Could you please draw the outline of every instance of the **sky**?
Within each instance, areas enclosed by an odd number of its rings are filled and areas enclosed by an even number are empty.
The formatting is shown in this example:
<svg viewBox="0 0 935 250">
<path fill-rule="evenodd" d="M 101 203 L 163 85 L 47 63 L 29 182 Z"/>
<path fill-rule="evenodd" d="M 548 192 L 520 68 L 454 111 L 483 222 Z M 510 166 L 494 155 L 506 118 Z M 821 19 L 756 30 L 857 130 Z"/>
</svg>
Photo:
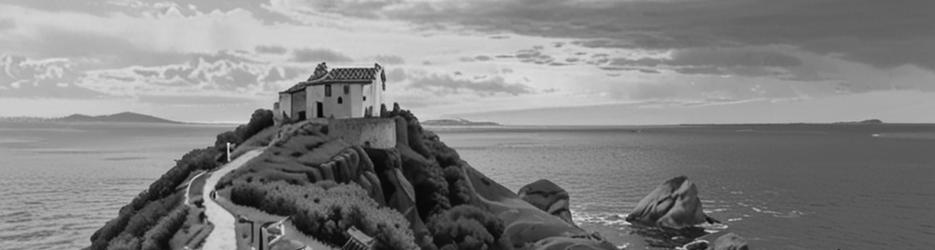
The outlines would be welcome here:
<svg viewBox="0 0 935 250">
<path fill-rule="evenodd" d="M 181 121 L 204 122 L 244 122 L 255 108 L 271 109 L 278 92 L 308 78 L 318 63 L 325 61 L 330 67 L 384 65 L 387 77 L 386 99 L 416 113 L 421 119 L 458 118 L 495 121 L 507 124 L 544 124 L 548 125 L 797 122 L 827 122 L 876 118 L 892 122 L 935 122 L 935 14 L 935 0 L 640 0 L 618 1 L 586 0 L 198 0 L 154 1 L 0 0 L 0 116 L 30 116 L 53 117 L 79 113 L 95 115 L 132 111 Z"/>
</svg>

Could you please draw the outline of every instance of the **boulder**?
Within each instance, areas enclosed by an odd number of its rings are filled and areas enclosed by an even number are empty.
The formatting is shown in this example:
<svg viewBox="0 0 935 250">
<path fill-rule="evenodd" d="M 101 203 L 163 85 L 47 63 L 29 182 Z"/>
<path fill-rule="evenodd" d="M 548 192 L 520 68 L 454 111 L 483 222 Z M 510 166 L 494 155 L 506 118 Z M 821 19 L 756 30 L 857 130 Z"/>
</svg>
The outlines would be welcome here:
<svg viewBox="0 0 935 250">
<path fill-rule="evenodd" d="M 569 208 L 569 196 L 567 192 L 559 186 L 544 178 L 524 186 L 518 191 L 518 196 L 523 200 L 538 208 L 562 219 L 570 224 L 574 225 Z"/>
<path fill-rule="evenodd" d="M 734 233 L 727 233 L 717 238 L 714 242 L 708 249 L 711 250 L 748 250 L 749 248 L 745 239 Z"/>
<path fill-rule="evenodd" d="M 696 240 L 686 244 L 680 248 L 677 249 L 692 250 L 706 250 L 709 248 L 710 244 L 708 241 L 704 240 Z"/>
<path fill-rule="evenodd" d="M 711 223 L 717 223 L 718 221 L 711 218 L 704 214 L 701 202 L 697 195 L 697 187 L 684 176 L 679 176 L 666 181 L 639 202 L 635 208 L 626 218 L 628 222 L 652 226 L 675 229 L 680 229 L 692 227 L 706 222 Z"/>
</svg>

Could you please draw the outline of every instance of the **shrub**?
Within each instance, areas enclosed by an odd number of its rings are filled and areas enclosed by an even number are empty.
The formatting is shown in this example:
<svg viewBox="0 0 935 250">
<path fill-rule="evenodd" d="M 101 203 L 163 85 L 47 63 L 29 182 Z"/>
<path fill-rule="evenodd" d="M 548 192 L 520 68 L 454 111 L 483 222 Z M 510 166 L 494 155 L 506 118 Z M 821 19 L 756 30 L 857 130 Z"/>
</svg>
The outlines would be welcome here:
<svg viewBox="0 0 935 250">
<path fill-rule="evenodd" d="M 236 204 L 255 207 L 266 212 L 283 216 L 293 216 L 294 223 L 299 230 L 320 240 L 336 245 L 341 245 L 347 241 L 346 230 L 352 226 L 377 239 L 377 249 L 415 249 L 413 234 L 409 227 L 409 223 L 401 214 L 389 208 L 378 208 L 378 204 L 357 184 L 338 184 L 325 188 L 318 185 L 292 185 L 279 181 L 262 184 L 255 182 L 247 183 L 237 181 L 231 191 L 232 201 Z"/>
<path fill-rule="evenodd" d="M 442 170 L 435 161 L 429 161 L 413 151 L 403 148 L 401 151 L 403 173 L 413 186 L 416 197 L 416 205 L 419 213 L 423 220 L 427 219 L 432 215 L 441 212 L 450 208 L 448 184 L 444 179 Z"/>
<path fill-rule="evenodd" d="M 151 229 L 144 234 L 141 249 L 146 250 L 170 249 L 169 241 L 173 236 L 181 227 L 184 223 L 189 210 L 187 206 L 177 206 L 172 212 L 165 216 Z"/>
<path fill-rule="evenodd" d="M 214 146 L 201 149 L 195 149 L 185 154 L 181 159 L 177 160 L 175 166 L 169 170 L 150 185 L 148 189 L 143 191 L 127 205 L 122 207 L 117 217 L 109 221 L 91 236 L 92 245 L 88 249 L 107 249 L 111 241 L 119 243 L 118 249 L 134 244 L 139 248 L 140 243 L 138 239 L 134 242 L 130 240 L 131 236 L 138 236 L 143 232 L 135 232 L 126 237 L 122 233 L 130 230 L 146 230 L 134 227 L 141 224 L 139 220 L 143 218 L 155 220 L 162 216 L 154 217 L 148 215 L 132 220 L 143 208 L 149 206 L 154 201 L 162 199 L 176 192 L 176 187 L 182 184 L 191 174 L 195 170 L 208 170 L 216 168 L 218 164 L 215 160 L 218 152 L 224 149 L 224 142 L 240 143 L 264 129 L 273 125 L 273 116 L 271 110 L 258 109 L 252 115 L 249 123 L 240 126 L 234 130 L 219 134 Z"/>
<path fill-rule="evenodd" d="M 140 238 L 124 233 L 113 239 L 106 247 L 106 249 L 111 250 L 131 250 L 140 249 Z"/>
<path fill-rule="evenodd" d="M 442 249 L 497 249 L 508 248 L 509 244 L 501 243 L 500 237 L 503 233 L 504 228 L 503 223 L 499 218 L 486 211 L 470 205 L 460 205 L 435 216 L 429 221 L 428 226 L 433 233 L 434 243 Z"/>
<path fill-rule="evenodd" d="M 444 169 L 444 177 L 447 182 L 449 191 L 448 199 L 452 206 L 455 206 L 469 203 L 471 199 L 471 190 L 468 186 L 460 166 L 456 164 L 455 166 L 451 166 Z"/>
</svg>

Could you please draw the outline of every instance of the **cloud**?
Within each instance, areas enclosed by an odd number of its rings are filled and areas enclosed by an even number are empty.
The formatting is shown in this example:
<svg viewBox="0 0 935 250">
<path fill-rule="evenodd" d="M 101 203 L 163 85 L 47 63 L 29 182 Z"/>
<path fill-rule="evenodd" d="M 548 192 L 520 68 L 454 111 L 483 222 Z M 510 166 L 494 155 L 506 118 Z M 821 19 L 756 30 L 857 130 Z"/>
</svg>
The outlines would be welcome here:
<svg viewBox="0 0 935 250">
<path fill-rule="evenodd" d="M 930 15 L 930 10 L 935 9 L 935 1 L 826 0 L 748 1 L 737 0 L 663 1 L 621 1 L 617 2 L 562 0 L 472 1 L 337 1 L 302 1 L 305 5 L 319 11 L 361 17 L 401 19 L 419 23 L 447 24 L 452 23 L 494 33 L 506 31 L 525 35 L 581 39 L 577 44 L 588 47 L 662 50 L 704 47 L 735 46 L 758 46 L 785 44 L 821 54 L 841 54 L 846 58 L 880 67 L 892 67 L 904 64 L 914 64 L 927 69 L 935 69 L 935 38 L 930 31 L 935 30 L 935 15 Z"/>
<path fill-rule="evenodd" d="M 374 60 L 379 63 L 386 64 L 404 64 L 406 60 L 402 57 L 397 55 L 377 55 Z"/>
<path fill-rule="evenodd" d="M 287 50 L 286 48 L 282 46 L 270 45 L 259 45 L 261 46 L 256 46 L 254 50 L 258 53 L 273 54 L 285 54 Z"/>
<path fill-rule="evenodd" d="M 165 105 L 233 105 L 254 103 L 257 101 L 252 98 L 225 96 L 201 95 L 142 95 L 138 97 L 139 102 Z"/>
<path fill-rule="evenodd" d="M 177 95 L 186 96 L 192 93 L 211 93 L 223 96 L 254 96 L 263 93 L 273 92 L 302 78 L 303 72 L 299 65 L 276 63 L 263 60 L 256 54 L 240 51 L 221 50 L 214 53 L 194 53 L 188 55 L 189 59 L 181 63 L 152 66 L 134 66 L 122 68 L 90 71 L 87 77 L 81 79 L 82 85 L 95 90 L 121 95 L 132 95 L 136 96 L 149 95 Z"/>
<path fill-rule="evenodd" d="M 0 18 L 0 31 L 15 28 L 16 26 L 16 22 L 12 19 Z"/>
<path fill-rule="evenodd" d="M 483 77 L 475 77 L 475 79 L 465 79 L 455 78 L 449 75 L 431 74 L 426 76 L 416 77 L 410 76 L 410 83 L 407 88 L 424 90 L 443 95 L 447 95 L 468 91 L 481 95 L 509 94 L 512 95 L 529 94 L 534 92 L 533 89 L 525 85 L 516 83 L 508 83 L 501 76 Z"/>
<path fill-rule="evenodd" d="M 92 32 L 68 30 L 54 27 L 44 27 L 38 29 L 36 38 L 17 41 L 6 41 L 0 40 L 0 44 L 9 49 L 37 58 L 68 58 L 81 59 L 81 68 L 99 68 L 122 67 L 132 65 L 156 65 L 179 62 L 185 59 L 184 55 L 180 53 L 154 51 L 141 48 L 133 44 L 123 37 Z"/>
<path fill-rule="evenodd" d="M 293 55 L 292 60 L 298 62 L 337 62 L 337 63 L 354 61 L 353 59 L 346 55 L 336 51 L 328 49 L 297 49 L 292 52 Z"/>
<path fill-rule="evenodd" d="M 670 57 L 643 57 L 634 59 L 628 58 L 615 58 L 610 60 L 604 69 L 621 69 L 618 67 L 644 67 L 660 69 L 669 69 L 682 74 L 701 74 L 747 76 L 784 76 L 788 78 L 788 73 L 790 69 L 798 67 L 803 64 L 802 60 L 795 56 L 787 54 L 783 49 L 771 47 L 744 47 L 740 48 L 697 48 L 681 49 L 673 51 Z M 783 48 L 787 51 L 791 51 L 791 48 Z"/>
<path fill-rule="evenodd" d="M 106 94 L 75 85 L 76 80 L 82 77 L 82 73 L 74 70 L 71 63 L 66 59 L 31 60 L 21 56 L 3 55 L 0 60 L 0 98 L 51 98 L 80 99 L 101 98 L 110 96 Z"/>
</svg>

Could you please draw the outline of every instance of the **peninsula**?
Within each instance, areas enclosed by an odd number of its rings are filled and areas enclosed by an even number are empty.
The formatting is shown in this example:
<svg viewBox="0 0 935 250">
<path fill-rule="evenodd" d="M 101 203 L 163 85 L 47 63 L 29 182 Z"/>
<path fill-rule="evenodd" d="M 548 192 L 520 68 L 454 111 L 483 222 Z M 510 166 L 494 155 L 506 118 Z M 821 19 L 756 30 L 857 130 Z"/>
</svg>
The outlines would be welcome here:
<svg viewBox="0 0 935 250">
<path fill-rule="evenodd" d="M 572 220 L 568 194 L 557 185 L 545 180 L 526 185 L 517 194 L 474 168 L 434 133 L 424 129 L 414 114 L 394 103 L 390 110 L 382 101 L 382 92 L 386 85 L 381 66 L 354 68 L 329 68 L 323 62 L 309 78 L 280 93 L 273 110 L 256 109 L 248 123 L 218 135 L 214 145 L 193 150 L 181 157 L 174 166 L 120 210 L 116 218 L 111 219 L 91 236 L 91 249 L 541 249 L 582 249 L 609 250 L 618 248 L 597 233 L 582 229 Z M 650 227 L 689 228 L 701 223 L 717 221 L 703 214 L 694 184 L 681 177 L 666 182 L 645 198 L 627 220 Z M 677 196 L 674 204 L 656 202 L 668 201 Z"/>
</svg>

